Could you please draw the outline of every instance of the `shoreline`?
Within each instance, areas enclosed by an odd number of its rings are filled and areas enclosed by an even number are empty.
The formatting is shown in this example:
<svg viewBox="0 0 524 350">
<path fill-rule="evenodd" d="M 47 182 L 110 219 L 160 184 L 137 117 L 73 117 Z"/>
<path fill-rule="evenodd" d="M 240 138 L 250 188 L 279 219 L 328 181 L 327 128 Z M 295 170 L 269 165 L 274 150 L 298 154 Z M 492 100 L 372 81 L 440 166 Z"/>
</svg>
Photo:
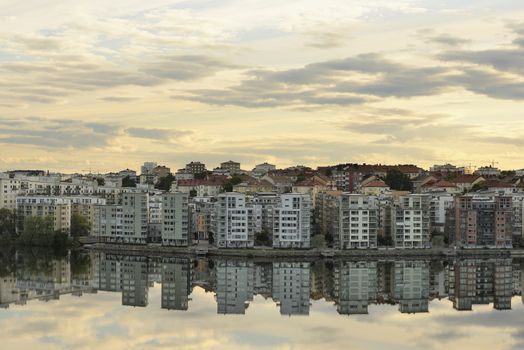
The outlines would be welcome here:
<svg viewBox="0 0 524 350">
<path fill-rule="evenodd" d="M 334 259 L 359 259 L 410 258 L 437 259 L 477 257 L 514 258 L 524 258 L 524 249 L 464 249 L 458 250 L 447 248 L 415 249 L 397 249 L 347 250 L 320 249 L 298 250 L 281 250 L 268 248 L 238 249 L 219 249 L 212 247 L 207 249 L 195 246 L 189 247 L 140 246 L 120 244 L 100 243 L 85 244 L 80 248 L 92 251 L 119 254 L 138 255 L 156 257 L 166 257 L 175 256 L 198 257 L 262 258 L 271 259 L 317 259 L 321 258 Z"/>
</svg>

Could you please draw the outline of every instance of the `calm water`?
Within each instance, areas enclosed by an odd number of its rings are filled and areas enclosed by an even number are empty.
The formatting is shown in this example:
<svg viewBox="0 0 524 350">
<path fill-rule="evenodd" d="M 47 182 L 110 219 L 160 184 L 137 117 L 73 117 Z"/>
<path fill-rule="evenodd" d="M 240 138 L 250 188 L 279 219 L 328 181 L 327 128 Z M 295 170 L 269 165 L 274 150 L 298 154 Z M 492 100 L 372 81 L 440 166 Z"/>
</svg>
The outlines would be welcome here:
<svg viewBox="0 0 524 350">
<path fill-rule="evenodd" d="M 145 257 L 72 252 L 59 256 L 35 250 L 20 251 L 6 250 L 1 252 L 0 285 L 0 334 L 3 349 L 327 349 L 442 349 L 524 349 L 524 311 L 521 298 L 522 261 L 507 259 L 471 259 L 452 261 L 397 260 L 385 261 L 349 261 L 327 260 L 305 261 L 268 261 L 233 259 L 193 260 L 181 258 L 157 259 Z"/>
</svg>

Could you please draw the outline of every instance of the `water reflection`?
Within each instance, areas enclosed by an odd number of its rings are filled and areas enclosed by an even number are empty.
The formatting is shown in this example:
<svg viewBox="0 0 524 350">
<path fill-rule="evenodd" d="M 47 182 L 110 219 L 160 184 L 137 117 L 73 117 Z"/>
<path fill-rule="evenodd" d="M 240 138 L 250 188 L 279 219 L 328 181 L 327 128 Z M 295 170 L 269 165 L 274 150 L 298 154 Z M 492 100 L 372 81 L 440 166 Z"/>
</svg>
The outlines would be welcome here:
<svg viewBox="0 0 524 350">
<path fill-rule="evenodd" d="M 64 294 L 81 296 L 85 293 L 93 294 L 99 291 L 120 293 L 122 306 L 145 307 L 149 306 L 149 289 L 160 283 L 161 298 L 159 307 L 169 310 L 188 311 L 192 305 L 191 295 L 195 287 L 214 293 L 217 314 L 245 314 L 255 296 L 273 300 L 281 315 L 309 315 L 313 300 L 333 304 L 340 315 L 357 315 L 368 314 L 370 305 L 397 305 L 400 313 L 426 313 L 430 311 L 430 301 L 447 298 L 456 311 L 473 310 L 474 306 L 492 304 L 495 310 L 510 310 L 513 296 L 522 294 L 522 275 L 521 262 L 510 258 L 466 258 L 447 261 L 412 260 L 362 260 L 267 261 L 235 258 L 195 259 L 184 257 L 170 257 L 158 258 L 97 252 L 68 252 L 60 256 L 50 255 L 38 250 L 22 251 L 9 250 L 1 253 L 0 304 L 4 309 L 12 305 L 24 305 L 31 300 L 57 300 Z"/>
</svg>

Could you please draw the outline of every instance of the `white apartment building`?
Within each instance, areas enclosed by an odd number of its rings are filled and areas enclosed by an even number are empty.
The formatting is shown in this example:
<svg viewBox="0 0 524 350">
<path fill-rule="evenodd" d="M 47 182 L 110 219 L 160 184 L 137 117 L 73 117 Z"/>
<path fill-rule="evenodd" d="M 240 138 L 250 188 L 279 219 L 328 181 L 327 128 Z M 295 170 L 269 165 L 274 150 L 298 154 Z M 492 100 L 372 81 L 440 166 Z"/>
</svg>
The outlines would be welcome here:
<svg viewBox="0 0 524 350">
<path fill-rule="evenodd" d="M 452 194 L 445 192 L 440 192 L 438 193 L 432 193 L 431 195 L 432 197 L 430 203 L 430 220 L 431 230 L 436 231 L 434 232 L 444 233 L 445 226 L 446 222 L 446 211 L 453 206 L 454 198 Z"/>
<path fill-rule="evenodd" d="M 141 175 L 143 175 L 148 174 L 152 172 L 154 168 L 155 168 L 159 165 L 155 162 L 144 162 L 144 163 L 141 167 Z"/>
<path fill-rule="evenodd" d="M 430 204 L 431 196 L 420 194 L 409 194 L 411 195 L 402 196 L 395 202 L 392 208 L 391 218 L 392 222 L 392 236 L 395 248 L 430 248 Z"/>
<path fill-rule="evenodd" d="M 254 245 L 254 230 L 252 226 L 252 206 L 247 205 L 245 194 L 229 192 L 218 195 L 215 205 L 215 240 L 218 248 L 252 248 Z"/>
<path fill-rule="evenodd" d="M 12 210 L 16 209 L 17 204 L 16 202 L 16 198 L 21 191 L 21 183 L 19 179 L 10 178 L 7 176 L 2 176 L 0 179 L 0 209 L 7 209 Z"/>
<path fill-rule="evenodd" d="M 278 248 L 309 248 L 311 235 L 311 199 L 308 194 L 288 193 L 280 195 L 280 202 L 273 210 L 273 247 Z"/>
<path fill-rule="evenodd" d="M 108 242 L 136 244 L 143 244 L 147 243 L 148 224 L 148 193 L 137 193 L 130 192 L 122 194 L 121 204 L 105 205 L 98 205 L 95 209 L 94 221 L 92 225 L 93 229 L 93 235 L 98 237 L 102 240 Z"/>
<path fill-rule="evenodd" d="M 25 220 L 32 217 L 52 217 L 54 224 L 54 230 L 66 233 L 70 233 L 71 223 L 71 202 L 66 198 L 59 197 L 35 196 L 24 196 L 22 197 L 17 197 L 17 228 L 19 232 L 23 232 Z"/>
<path fill-rule="evenodd" d="M 266 162 L 261 164 L 256 165 L 254 169 L 252 170 L 252 174 L 255 176 L 260 177 L 268 173 L 268 172 L 276 170 L 276 166 L 272 164 Z"/>
<path fill-rule="evenodd" d="M 377 248 L 377 236 L 379 224 L 379 206 L 377 197 L 359 194 L 344 193 L 339 196 L 334 198 L 333 209 L 333 214 L 332 231 L 334 239 L 335 247 L 339 249 L 358 249 Z"/>
<path fill-rule="evenodd" d="M 179 193 L 164 193 L 162 197 L 161 226 L 162 245 L 173 246 L 189 246 L 192 241 L 190 231 L 189 198 L 190 197 L 186 194 L 178 192 Z"/>
</svg>

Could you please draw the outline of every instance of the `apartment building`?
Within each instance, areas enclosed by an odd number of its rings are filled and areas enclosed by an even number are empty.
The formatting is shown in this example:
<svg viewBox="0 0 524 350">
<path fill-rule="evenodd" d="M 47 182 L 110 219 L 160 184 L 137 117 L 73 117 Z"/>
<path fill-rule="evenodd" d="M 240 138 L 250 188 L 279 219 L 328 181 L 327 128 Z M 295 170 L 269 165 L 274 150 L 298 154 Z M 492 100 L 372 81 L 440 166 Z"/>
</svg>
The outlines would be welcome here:
<svg viewBox="0 0 524 350">
<path fill-rule="evenodd" d="M 334 246 L 339 249 L 356 249 L 377 248 L 377 235 L 379 223 L 379 209 L 377 197 L 357 194 L 344 193 L 337 197 L 331 208 L 333 217 L 331 223 L 331 230 L 334 240 Z"/>
<path fill-rule="evenodd" d="M 253 206 L 247 203 L 246 196 L 240 193 L 229 192 L 218 195 L 215 205 L 215 240 L 218 248 L 252 248 L 254 245 L 254 236 L 255 234 L 253 212 Z"/>
<path fill-rule="evenodd" d="M 94 221 L 92 225 L 93 229 L 93 235 L 106 242 L 137 244 L 146 244 L 148 233 L 148 194 L 137 192 L 127 192 L 122 194 L 121 200 L 119 204 L 105 205 L 97 205 L 95 209 Z"/>
<path fill-rule="evenodd" d="M 205 164 L 202 163 L 197 161 L 193 161 L 189 163 L 188 163 L 185 168 L 185 172 L 191 174 L 200 174 L 206 171 L 206 167 Z"/>
<path fill-rule="evenodd" d="M 0 174 L 0 191 L 0 209 L 5 209 L 14 210 L 17 206 L 16 197 L 20 194 L 21 190 L 21 182 L 17 179 L 11 178 L 5 174 Z"/>
<path fill-rule="evenodd" d="M 171 246 L 189 246 L 192 242 L 192 238 L 190 232 L 189 195 L 179 192 L 177 193 L 164 193 L 162 196 L 161 223 L 161 227 L 162 245 Z"/>
<path fill-rule="evenodd" d="M 430 248 L 430 206 L 431 196 L 420 194 L 409 194 L 398 198 L 392 206 L 391 218 L 392 222 L 391 226 L 393 242 L 396 248 Z"/>
<path fill-rule="evenodd" d="M 21 197 L 17 197 L 17 230 L 22 233 L 26 219 L 33 217 L 53 217 L 54 231 L 59 231 L 70 234 L 71 224 L 71 202 L 67 198 L 43 196 L 25 196 Z"/>
<path fill-rule="evenodd" d="M 453 204 L 454 198 L 450 193 L 444 192 L 439 192 L 437 193 L 432 193 L 431 195 L 432 197 L 430 203 L 430 224 L 432 232 L 445 233 L 446 218 L 446 214 L 450 207 L 451 208 Z"/>
<path fill-rule="evenodd" d="M 273 247 L 278 248 L 309 248 L 311 235 L 311 200 L 310 196 L 306 194 L 289 193 L 280 195 L 280 200 L 278 204 L 273 210 Z"/>
<path fill-rule="evenodd" d="M 220 168 L 226 171 L 230 174 L 232 175 L 237 174 L 239 174 L 241 170 L 241 164 L 238 162 L 234 162 L 236 161 L 229 160 L 229 161 L 221 163 L 220 166 Z"/>
<path fill-rule="evenodd" d="M 484 247 L 511 248 L 513 231 L 512 224 L 513 215 L 512 198 L 507 196 L 460 196 L 455 198 L 454 205 L 448 212 L 447 218 L 450 235 L 450 242 L 454 245 L 467 248 Z"/>
<path fill-rule="evenodd" d="M 191 265 L 188 259 L 172 258 L 164 258 L 162 262 L 161 279 L 161 294 L 162 298 L 161 305 L 162 309 L 173 310 L 188 310 L 189 295 L 191 291 Z"/>
</svg>

